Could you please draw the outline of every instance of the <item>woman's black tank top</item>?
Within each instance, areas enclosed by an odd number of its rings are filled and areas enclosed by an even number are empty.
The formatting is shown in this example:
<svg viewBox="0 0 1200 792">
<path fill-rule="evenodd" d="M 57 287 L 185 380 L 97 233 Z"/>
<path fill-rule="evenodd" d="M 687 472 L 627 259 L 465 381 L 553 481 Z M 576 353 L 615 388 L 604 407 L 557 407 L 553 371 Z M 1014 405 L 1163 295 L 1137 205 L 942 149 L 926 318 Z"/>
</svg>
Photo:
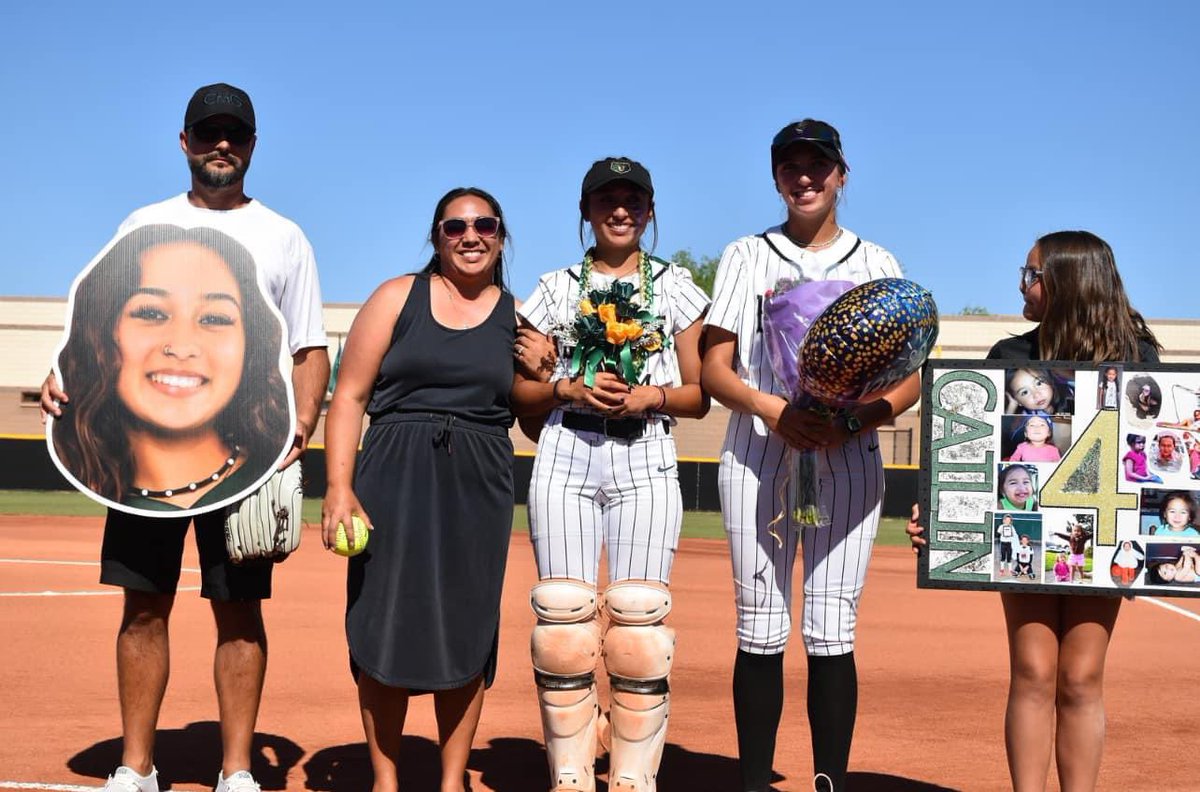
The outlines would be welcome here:
<svg viewBox="0 0 1200 792">
<path fill-rule="evenodd" d="M 433 318 L 430 302 L 430 277 L 418 274 L 393 330 L 390 346 L 382 361 L 367 412 L 373 419 L 388 412 L 446 414 L 490 425 L 511 426 L 513 422 L 509 398 L 514 373 L 512 353 L 516 326 L 514 300 L 510 292 L 503 291 L 492 312 L 482 324 L 464 331 L 443 327 Z"/>
</svg>

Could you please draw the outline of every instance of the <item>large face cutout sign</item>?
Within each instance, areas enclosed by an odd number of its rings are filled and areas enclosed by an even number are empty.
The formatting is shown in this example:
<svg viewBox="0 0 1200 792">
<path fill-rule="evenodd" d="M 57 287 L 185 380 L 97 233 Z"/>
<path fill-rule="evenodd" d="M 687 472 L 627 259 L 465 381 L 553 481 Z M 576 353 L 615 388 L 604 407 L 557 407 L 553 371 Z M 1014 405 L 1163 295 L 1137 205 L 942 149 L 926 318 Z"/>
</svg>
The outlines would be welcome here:
<svg viewBox="0 0 1200 792">
<path fill-rule="evenodd" d="M 76 279 L 70 295 L 66 330 L 54 361 L 58 381 L 69 397 L 61 417 L 48 422 L 47 441 L 53 461 L 73 485 L 97 501 L 114 508 L 151 517 L 185 516 L 215 510 L 247 496 L 272 474 L 291 447 L 295 417 L 285 325 L 277 308 L 260 287 L 251 253 L 235 239 L 213 228 L 152 225 L 134 229 L 113 241 Z"/>
</svg>

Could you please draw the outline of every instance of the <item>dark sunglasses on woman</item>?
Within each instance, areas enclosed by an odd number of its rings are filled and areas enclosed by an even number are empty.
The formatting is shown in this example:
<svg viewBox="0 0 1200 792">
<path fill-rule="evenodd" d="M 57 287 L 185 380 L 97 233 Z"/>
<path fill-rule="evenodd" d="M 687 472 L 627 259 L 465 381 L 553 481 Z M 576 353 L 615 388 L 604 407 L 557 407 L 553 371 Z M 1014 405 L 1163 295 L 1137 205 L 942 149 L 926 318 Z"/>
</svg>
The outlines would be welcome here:
<svg viewBox="0 0 1200 792">
<path fill-rule="evenodd" d="M 500 226 L 500 218 L 483 216 L 472 219 L 456 218 L 448 218 L 440 222 L 441 233 L 448 239 L 459 239 L 465 236 L 468 226 L 473 227 L 479 237 L 488 238 L 495 237 L 498 233 Z"/>
</svg>

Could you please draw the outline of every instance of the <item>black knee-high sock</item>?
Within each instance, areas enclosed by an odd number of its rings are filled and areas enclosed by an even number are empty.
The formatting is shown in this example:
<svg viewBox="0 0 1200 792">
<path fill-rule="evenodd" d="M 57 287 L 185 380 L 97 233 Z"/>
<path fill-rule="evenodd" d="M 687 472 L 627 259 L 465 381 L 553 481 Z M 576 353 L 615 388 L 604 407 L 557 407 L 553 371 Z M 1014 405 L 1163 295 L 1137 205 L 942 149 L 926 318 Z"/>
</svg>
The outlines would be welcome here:
<svg viewBox="0 0 1200 792">
<path fill-rule="evenodd" d="M 747 792 L 765 792 L 770 785 L 776 740 L 783 704 L 783 654 L 757 655 L 738 650 L 736 658 L 733 679 L 734 706 L 743 789 Z"/>
<path fill-rule="evenodd" d="M 853 652 L 838 656 L 808 656 L 807 706 L 812 738 L 814 774 L 824 773 L 832 780 L 834 792 L 843 792 L 856 715 L 857 699 L 857 677 Z"/>
</svg>

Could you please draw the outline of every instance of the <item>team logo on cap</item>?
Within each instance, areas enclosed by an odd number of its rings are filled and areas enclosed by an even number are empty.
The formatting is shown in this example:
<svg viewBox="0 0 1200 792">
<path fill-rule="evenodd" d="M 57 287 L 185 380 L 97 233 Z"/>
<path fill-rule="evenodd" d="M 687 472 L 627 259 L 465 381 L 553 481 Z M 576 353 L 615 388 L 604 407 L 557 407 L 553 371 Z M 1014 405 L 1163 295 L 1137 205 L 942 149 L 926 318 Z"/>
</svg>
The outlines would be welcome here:
<svg viewBox="0 0 1200 792">
<path fill-rule="evenodd" d="M 243 103 L 240 97 L 234 94 L 226 93 L 211 92 L 206 94 L 203 99 L 204 104 L 210 105 L 226 104 L 241 108 Z"/>
<path fill-rule="evenodd" d="M 615 173 L 620 174 L 625 174 L 630 172 L 631 166 L 629 162 L 625 161 L 614 161 L 610 163 L 610 170 Z"/>
</svg>

